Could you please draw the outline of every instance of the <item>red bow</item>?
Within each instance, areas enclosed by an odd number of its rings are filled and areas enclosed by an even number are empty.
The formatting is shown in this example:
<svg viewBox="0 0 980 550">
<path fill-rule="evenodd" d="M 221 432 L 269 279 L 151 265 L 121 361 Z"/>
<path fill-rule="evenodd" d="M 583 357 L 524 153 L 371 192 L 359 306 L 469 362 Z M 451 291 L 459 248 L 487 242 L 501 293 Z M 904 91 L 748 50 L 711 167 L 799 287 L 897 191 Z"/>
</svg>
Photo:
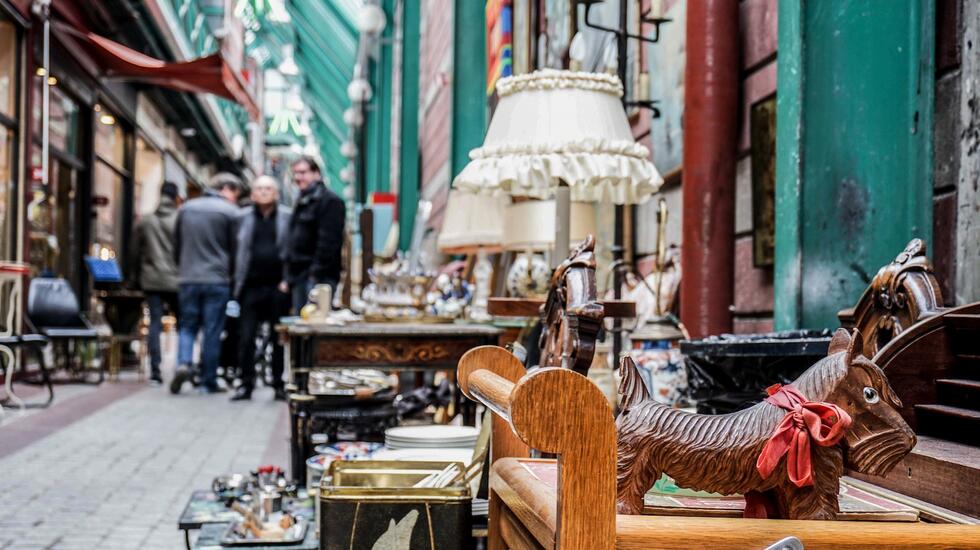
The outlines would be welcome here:
<svg viewBox="0 0 980 550">
<path fill-rule="evenodd" d="M 756 466 L 762 478 L 767 478 L 778 464 L 783 455 L 788 453 L 787 462 L 787 473 L 790 481 L 798 487 L 813 485 L 811 465 L 810 440 L 813 439 L 819 446 L 832 446 L 839 442 L 852 421 L 849 415 L 837 405 L 820 402 L 810 402 L 794 387 L 790 385 L 783 386 L 776 384 L 766 389 L 769 396 L 766 401 L 788 411 L 782 419 L 760 454 Z"/>
</svg>

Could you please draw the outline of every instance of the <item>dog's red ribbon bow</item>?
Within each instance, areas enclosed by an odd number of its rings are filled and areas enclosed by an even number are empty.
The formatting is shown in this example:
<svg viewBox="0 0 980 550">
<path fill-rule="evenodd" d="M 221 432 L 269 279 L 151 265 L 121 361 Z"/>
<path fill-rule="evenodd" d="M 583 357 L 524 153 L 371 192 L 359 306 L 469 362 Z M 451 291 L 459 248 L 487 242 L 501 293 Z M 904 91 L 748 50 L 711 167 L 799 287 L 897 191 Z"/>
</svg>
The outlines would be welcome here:
<svg viewBox="0 0 980 550">
<path fill-rule="evenodd" d="M 787 454 L 787 473 L 790 481 L 798 487 L 813 485 L 810 446 L 810 440 L 821 446 L 832 446 L 839 442 L 852 422 L 850 416 L 838 406 L 822 402 L 810 402 L 793 386 L 776 384 L 766 389 L 769 396 L 766 401 L 788 411 L 778 425 L 773 434 L 766 443 L 757 461 L 756 467 L 763 479 L 767 478 L 775 469 L 783 455 Z"/>
</svg>

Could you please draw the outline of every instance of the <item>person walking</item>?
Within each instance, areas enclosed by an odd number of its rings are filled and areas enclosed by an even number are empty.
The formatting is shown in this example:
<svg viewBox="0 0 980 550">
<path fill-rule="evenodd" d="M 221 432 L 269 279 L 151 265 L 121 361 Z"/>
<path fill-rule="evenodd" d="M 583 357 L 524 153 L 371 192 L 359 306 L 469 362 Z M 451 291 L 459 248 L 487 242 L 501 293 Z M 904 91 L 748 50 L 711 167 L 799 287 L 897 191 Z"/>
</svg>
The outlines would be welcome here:
<svg viewBox="0 0 980 550">
<path fill-rule="evenodd" d="M 240 304 L 238 365 L 241 381 L 231 400 L 250 400 L 255 384 L 256 335 L 261 324 L 267 322 L 273 325 L 289 312 L 289 295 L 286 281 L 285 264 L 291 210 L 279 204 L 278 183 L 270 176 L 261 176 L 253 182 L 251 194 L 253 205 L 242 209 L 238 227 L 233 296 Z M 272 337 L 273 350 L 272 369 L 274 396 L 275 400 L 284 400 L 286 396 L 283 386 L 283 350 L 276 337 Z"/>
<path fill-rule="evenodd" d="M 155 385 L 162 385 L 161 367 L 161 345 L 162 319 L 166 305 L 171 314 L 177 315 L 179 310 L 177 297 L 178 283 L 178 272 L 174 250 L 177 210 L 180 205 L 179 189 L 175 183 L 167 181 L 161 186 L 159 205 L 153 213 L 143 216 L 137 225 L 136 234 L 133 239 L 134 251 L 132 255 L 134 270 L 132 278 L 143 291 L 150 311 L 148 342 L 150 361 L 150 382 Z"/>
<path fill-rule="evenodd" d="M 299 191 L 289 226 L 287 264 L 288 282 L 292 292 L 292 304 L 296 315 L 306 302 L 309 291 L 314 284 L 329 284 L 335 292 L 340 279 L 345 219 L 345 207 L 342 199 L 326 187 L 322 179 L 319 165 L 312 157 L 302 156 L 291 164 L 293 180 Z"/>
<path fill-rule="evenodd" d="M 182 385 L 192 377 L 193 350 L 198 331 L 203 330 L 201 349 L 201 393 L 216 393 L 224 391 L 217 383 L 217 365 L 226 308 L 230 294 L 233 275 L 238 209 L 235 205 L 241 184 L 237 176 L 222 172 L 212 177 L 203 196 L 190 200 L 179 209 L 176 227 L 175 249 L 179 271 L 179 305 L 181 313 L 179 327 L 178 367 L 169 389 L 175 394 L 180 392 Z"/>
</svg>

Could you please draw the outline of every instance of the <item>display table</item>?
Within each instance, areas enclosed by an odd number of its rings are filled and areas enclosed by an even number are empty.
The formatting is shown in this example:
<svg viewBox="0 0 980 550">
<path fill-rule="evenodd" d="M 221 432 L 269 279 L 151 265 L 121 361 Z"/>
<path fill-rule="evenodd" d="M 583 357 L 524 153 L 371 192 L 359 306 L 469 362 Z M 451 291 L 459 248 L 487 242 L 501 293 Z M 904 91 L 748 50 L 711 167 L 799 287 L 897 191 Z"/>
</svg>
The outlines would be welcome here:
<svg viewBox="0 0 980 550">
<path fill-rule="evenodd" d="M 311 421 L 315 415 L 325 416 L 332 414 L 329 409 L 338 407 L 323 404 L 321 399 L 306 395 L 308 374 L 311 369 L 338 369 L 361 368 L 422 372 L 431 371 L 448 371 L 453 379 L 458 361 L 470 348 L 497 344 L 503 331 L 495 326 L 461 323 L 354 323 L 341 326 L 335 325 L 297 322 L 275 326 L 285 346 L 285 363 L 288 369 L 287 379 L 303 397 L 290 399 L 291 425 L 290 451 L 291 459 L 291 474 L 296 481 L 305 480 L 305 461 L 312 451 L 307 437 Z M 361 411 L 365 421 L 373 425 L 385 424 L 391 416 L 387 411 L 379 409 L 370 414 Z M 473 407 L 461 399 L 456 391 L 457 410 L 462 410 L 467 424 L 472 424 L 474 415 Z M 344 411 L 334 411 L 337 415 L 344 416 Z"/>
<path fill-rule="evenodd" d="M 185 544 L 188 549 L 192 549 L 189 531 L 199 529 L 201 532 L 193 548 L 222 548 L 219 542 L 229 523 L 241 518 L 240 514 L 226 506 L 224 502 L 211 490 L 199 490 L 192 493 L 178 521 L 178 529 L 184 532 Z M 302 549 L 317 548 L 316 536 L 311 534 L 316 528 L 309 528 L 307 534 L 306 539 L 302 544 L 292 545 L 276 545 L 276 548 Z M 312 501 L 307 500 L 305 506 L 303 501 L 289 501 L 300 505 L 293 510 L 313 520 L 314 515 Z M 265 548 L 253 546 L 249 548 Z"/>
</svg>

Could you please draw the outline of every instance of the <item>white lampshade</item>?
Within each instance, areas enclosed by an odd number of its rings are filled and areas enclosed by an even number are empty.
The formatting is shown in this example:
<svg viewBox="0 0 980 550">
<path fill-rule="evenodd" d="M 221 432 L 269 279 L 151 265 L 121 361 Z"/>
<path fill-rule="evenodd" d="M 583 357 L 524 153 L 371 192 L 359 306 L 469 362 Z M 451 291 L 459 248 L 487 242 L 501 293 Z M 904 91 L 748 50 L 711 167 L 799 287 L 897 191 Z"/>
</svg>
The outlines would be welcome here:
<svg viewBox="0 0 980 550">
<path fill-rule="evenodd" d="M 527 251 L 549 251 L 554 247 L 556 231 L 556 206 L 553 200 L 532 200 L 510 204 L 505 211 L 503 222 L 503 245 L 506 250 Z M 574 245 L 583 240 L 589 235 L 596 235 L 596 215 L 594 203 L 572 202 L 570 210 L 570 242 Z"/>
<path fill-rule="evenodd" d="M 444 252 L 457 253 L 471 252 L 481 248 L 488 249 L 499 249 L 503 240 L 505 209 L 510 201 L 508 197 L 469 193 L 453 189 L 450 192 L 442 227 L 437 241 L 439 249 Z"/>
<path fill-rule="evenodd" d="M 572 200 L 578 202 L 611 202 L 617 204 L 634 204 L 643 202 L 661 186 L 662 178 L 650 160 L 649 150 L 635 142 L 624 110 L 620 101 L 623 91 L 619 78 L 604 74 L 549 70 L 502 79 L 496 84 L 499 101 L 482 147 L 470 151 L 471 160 L 454 181 L 454 187 L 473 192 L 496 192 L 542 199 L 551 198 L 560 180 L 569 186 Z"/>
</svg>

